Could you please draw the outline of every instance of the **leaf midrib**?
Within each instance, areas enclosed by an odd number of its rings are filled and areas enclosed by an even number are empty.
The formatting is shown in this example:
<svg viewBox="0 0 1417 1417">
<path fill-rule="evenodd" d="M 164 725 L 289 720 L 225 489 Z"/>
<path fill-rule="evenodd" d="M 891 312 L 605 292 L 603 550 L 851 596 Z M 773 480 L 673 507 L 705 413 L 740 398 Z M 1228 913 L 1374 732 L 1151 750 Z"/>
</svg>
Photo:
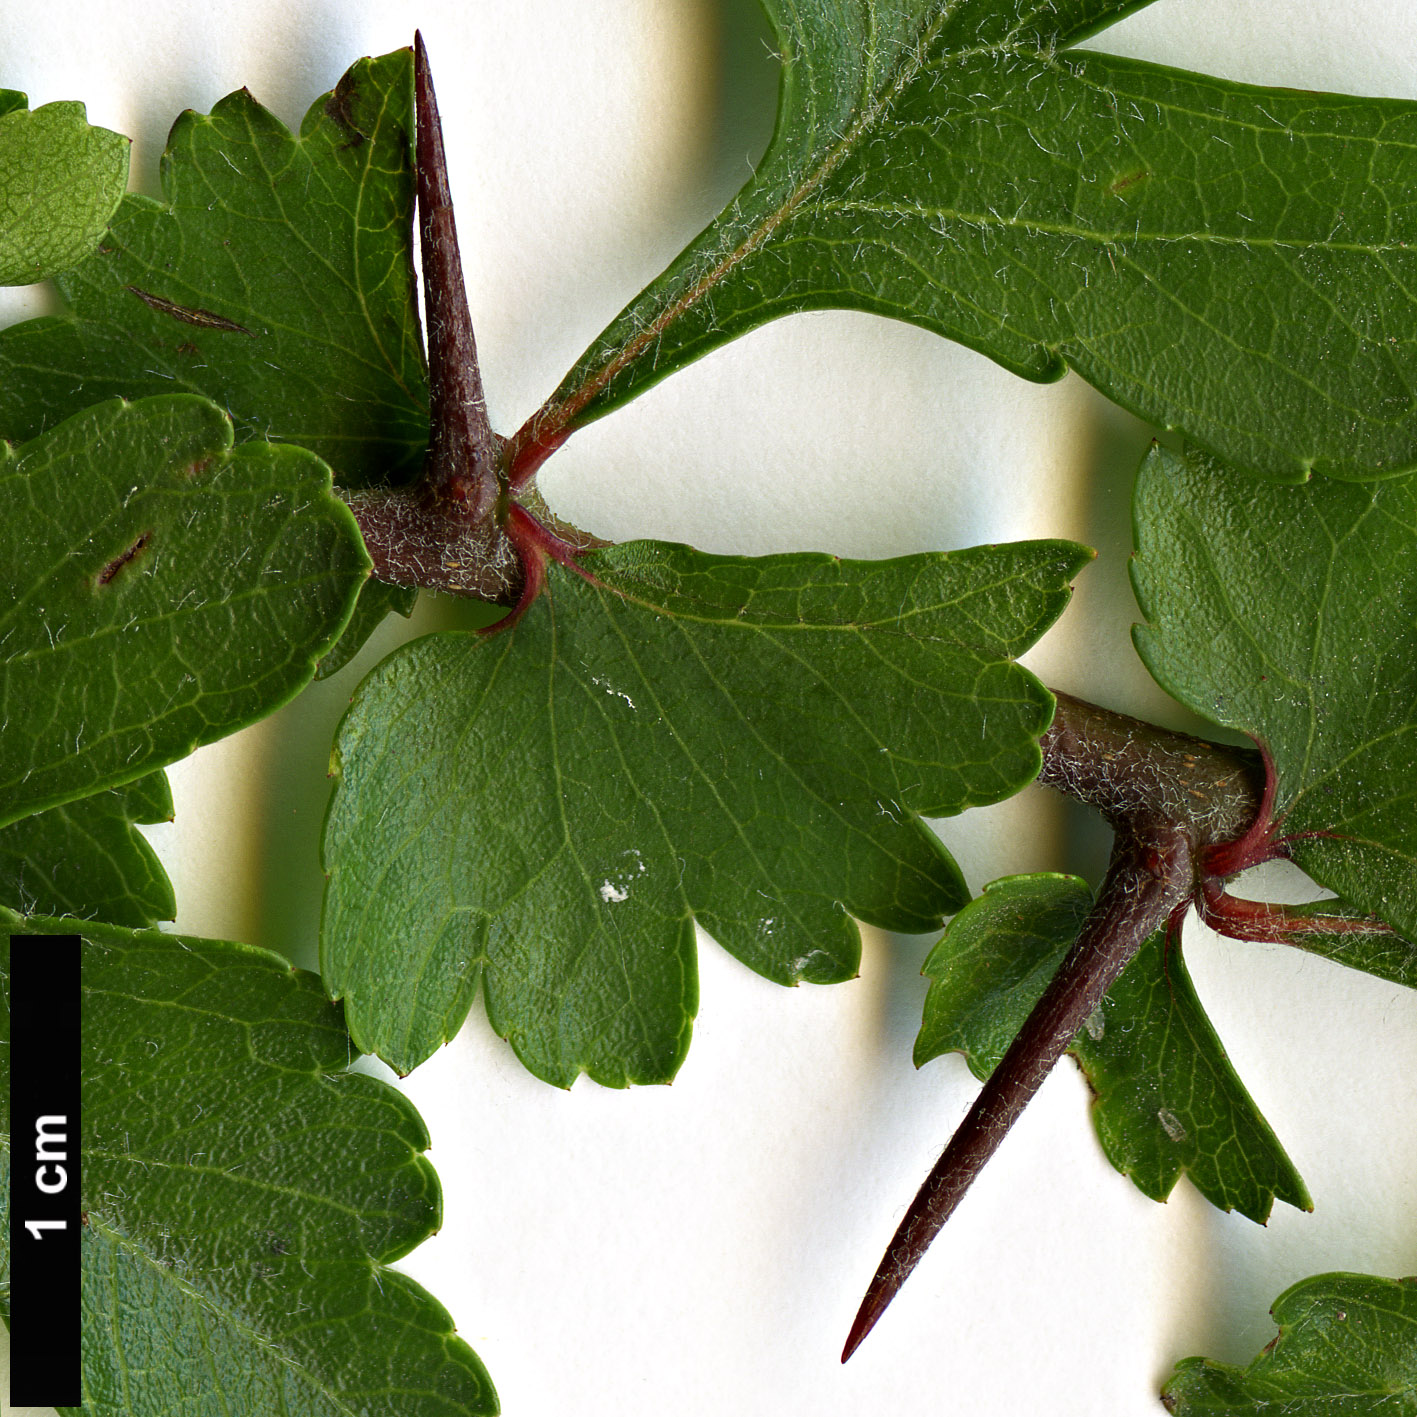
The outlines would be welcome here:
<svg viewBox="0 0 1417 1417">
<path fill-rule="evenodd" d="M 713 290 L 733 269 L 763 246 L 854 151 L 928 64 L 931 47 L 958 8 L 958 1 L 942 6 L 904 52 L 893 75 L 883 77 L 873 99 L 861 106 L 847 131 L 823 152 L 809 172 L 749 234 L 564 398 L 549 404 L 529 421 L 528 429 L 536 425 L 540 439 L 566 426 L 633 361 L 663 336 L 665 330 Z M 1407 250 L 1396 241 L 1382 243 L 1286 241 L 1279 238 L 1250 239 L 1204 232 L 1134 234 L 1126 239 L 1161 243 L 1183 241 L 1238 248 L 1309 249 L 1378 256 Z M 1022 16 L 1006 38 L 997 43 L 952 51 L 946 58 L 951 67 L 979 57 L 1016 53 L 1040 60 L 1046 69 L 1062 72 L 1060 60 L 1037 43 L 1020 44 L 1018 33 L 1041 12 L 1037 8 Z M 992 213 L 996 225 L 1015 225 L 1110 246 L 1111 241 L 1105 234 L 1062 224 L 1004 221 Z M 1379 134 L 1344 135 L 1344 141 L 1361 141 L 1373 146 L 1401 146 Z M 863 71 L 863 89 L 870 89 L 879 45 L 870 45 Z M 1267 131 L 1227 114 L 1205 113 L 1208 119 L 1258 132 Z M 979 226 L 991 225 L 982 215 L 941 211 L 937 213 Z M 836 203 L 837 210 L 880 210 L 869 203 Z M 1191 113 L 1190 108 L 1146 97 L 1153 106 Z M 771 152 L 749 184 L 751 189 L 770 168 Z M 1307 141 L 1339 136 L 1307 131 L 1295 135 Z M 874 35 L 874 8 L 868 4 L 868 27 Z M 1091 82 L 1070 68 L 1068 76 L 1085 84 Z M 1275 130 L 1289 131 L 1287 126 L 1271 118 Z"/>
<path fill-rule="evenodd" d="M 807 633 L 851 635 L 864 638 L 867 632 L 898 633 L 904 638 L 924 643 L 944 644 L 969 652 L 1015 658 L 1008 644 L 1018 636 L 996 632 L 977 641 L 960 636 L 935 633 L 911 634 L 902 627 L 917 617 L 959 610 L 971 600 L 984 599 L 1015 584 L 1022 578 L 1017 572 L 970 584 L 958 594 L 919 605 L 881 619 L 841 620 L 790 620 L 783 618 L 753 618 L 746 613 L 756 593 L 750 590 L 742 613 L 704 611 L 697 613 L 666 605 L 651 598 L 649 590 L 636 592 L 613 580 L 592 582 L 596 590 L 613 594 L 619 600 L 680 624 L 691 623 L 713 628 L 759 633 L 765 635 Z M 954 553 L 923 553 L 944 560 Z M 675 592 L 683 598 L 690 598 L 682 592 Z"/>
<path fill-rule="evenodd" d="M 1271 237 L 1249 237 L 1196 229 L 1171 232 L 1138 229 L 1110 231 L 1054 221 L 1031 219 L 1021 211 L 1010 217 L 993 210 L 983 213 L 917 203 L 858 200 L 839 200 L 829 204 L 833 213 L 891 216 L 933 217 L 975 227 L 1022 231 L 1028 234 L 1056 235 L 1107 247 L 1134 247 L 1146 244 L 1203 244 L 1249 251 L 1253 248 L 1308 251 L 1317 250 L 1367 255 L 1411 254 L 1414 245 L 1397 241 L 1374 243 Z M 857 237 L 859 244 L 874 243 L 871 237 Z"/>
</svg>

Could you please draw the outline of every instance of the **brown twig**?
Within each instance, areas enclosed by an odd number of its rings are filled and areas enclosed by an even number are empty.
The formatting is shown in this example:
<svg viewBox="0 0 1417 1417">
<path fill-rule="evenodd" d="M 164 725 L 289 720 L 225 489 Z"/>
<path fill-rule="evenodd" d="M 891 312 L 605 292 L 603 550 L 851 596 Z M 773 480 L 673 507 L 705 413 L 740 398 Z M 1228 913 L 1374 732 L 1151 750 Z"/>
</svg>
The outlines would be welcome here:
<svg viewBox="0 0 1417 1417">
<path fill-rule="evenodd" d="M 1222 890 L 1225 878 L 1287 850 L 1273 817 L 1275 777 L 1268 753 L 1228 747 L 1171 731 L 1058 694 L 1055 718 L 1043 738 L 1042 782 L 1101 811 L 1117 832 L 1109 870 L 1078 939 L 915 1198 L 868 1289 L 843 1353 L 843 1363 L 866 1336 L 1079 1029 L 1148 937 L 1163 927 L 1176 932 L 1185 909 L 1194 901 L 1218 928 L 1248 939 L 1385 929 L 1376 922 L 1324 915 L 1307 917 L 1234 899 Z M 569 436 L 569 414 L 533 416 L 510 447 L 511 473 L 502 468 L 509 451 L 489 423 L 464 285 L 435 96 L 423 41 L 415 35 L 417 194 L 423 264 L 430 381 L 430 443 L 422 478 L 413 488 L 343 493 L 358 520 L 380 580 L 453 591 L 515 607 L 501 625 L 513 624 L 541 591 L 549 558 L 578 570 L 580 552 L 599 542 L 553 519 L 537 501 L 531 481 L 539 464 Z"/>
<path fill-rule="evenodd" d="M 497 629 L 515 622 L 543 587 L 547 555 L 571 565 L 582 550 L 603 543 L 554 518 L 539 500 L 527 474 L 512 488 L 502 468 L 504 441 L 493 431 L 488 416 L 465 287 L 438 109 L 427 54 L 420 33 L 414 36 L 416 192 L 422 262 L 429 378 L 430 432 L 422 476 L 409 488 L 338 489 L 355 516 L 371 558 L 375 578 L 391 584 L 447 591 L 514 608 Z"/>
<path fill-rule="evenodd" d="M 866 1292 L 841 1357 L 845 1363 L 868 1334 L 984 1166 L 1107 991 L 1146 940 L 1189 896 L 1190 843 L 1184 830 L 1176 828 L 1149 836 L 1118 836 L 1105 882 L 1078 938 L 912 1202 Z"/>
<path fill-rule="evenodd" d="M 1102 812 L 1117 832 L 1111 862 L 1095 905 L 1068 955 L 981 1092 L 908 1210 L 872 1280 L 841 1355 L 844 1363 L 867 1335 L 1073 1038 L 1143 943 L 1160 928 L 1174 929 L 1205 878 L 1204 854 L 1219 843 L 1242 840 L 1260 849 L 1253 825 L 1271 798 L 1258 755 L 1180 734 L 1059 694 L 1054 720 L 1042 741 L 1044 764 L 1040 780 Z"/>
<path fill-rule="evenodd" d="M 437 104 L 425 47 L 416 33 L 414 47 L 416 192 L 422 262 L 429 377 L 430 431 L 422 477 L 407 488 L 338 489 L 359 524 L 377 579 L 391 584 L 448 591 L 510 606 L 523 596 L 526 578 L 520 554 L 499 523 L 499 463 L 501 442 L 489 423 L 466 295 Z"/>
<path fill-rule="evenodd" d="M 459 504 L 472 523 L 491 518 L 499 496 L 498 465 L 500 442 L 489 422 L 466 294 L 439 114 L 426 51 L 420 34 L 414 36 L 417 195 L 430 385 L 430 439 L 424 478 L 434 492 Z"/>
</svg>

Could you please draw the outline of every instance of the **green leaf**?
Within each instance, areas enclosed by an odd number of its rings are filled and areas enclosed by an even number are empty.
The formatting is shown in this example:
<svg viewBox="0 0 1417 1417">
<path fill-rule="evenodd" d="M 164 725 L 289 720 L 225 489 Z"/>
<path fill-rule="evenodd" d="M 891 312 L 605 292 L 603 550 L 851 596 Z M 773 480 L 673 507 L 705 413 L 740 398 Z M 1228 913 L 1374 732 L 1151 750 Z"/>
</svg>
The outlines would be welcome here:
<svg viewBox="0 0 1417 1417">
<path fill-rule="evenodd" d="M 419 470 L 428 438 L 428 398 L 412 261 L 411 54 L 404 50 L 354 64 L 333 92 L 315 101 L 297 138 L 244 89 L 225 98 L 207 116 L 188 111 L 173 126 L 162 166 L 163 200 L 126 197 L 98 254 L 57 282 L 68 311 L 0 331 L 0 435 L 23 440 L 107 396 L 135 398 L 184 390 L 213 399 L 235 420 L 237 440 L 294 442 L 325 459 L 342 487 L 404 481 Z M 325 673 L 351 659 L 386 612 L 409 613 L 413 592 L 369 584 L 365 606 Z"/>
<path fill-rule="evenodd" d="M 1334 1273 L 1309 1277 L 1283 1292 L 1270 1311 L 1281 1332 L 1245 1369 L 1197 1357 L 1182 1360 L 1163 1390 L 1164 1406 L 1179 1417 L 1387 1417 L 1417 1412 L 1417 1279 L 1396 1280 L 1358 1274 Z"/>
<path fill-rule="evenodd" d="M 483 976 L 489 1017 L 534 1074 L 568 1086 L 580 1070 L 609 1085 L 668 1080 L 684 1057 L 697 996 L 693 920 L 751 968 L 780 983 L 836 982 L 856 973 L 860 938 L 847 913 L 891 929 L 929 930 L 967 898 L 956 866 L 917 815 L 944 815 L 1008 796 L 1036 776 L 1052 696 L 1012 661 L 1062 612 L 1068 580 L 1090 554 L 1066 542 L 1041 542 L 863 563 L 810 554 L 731 559 L 648 541 L 595 552 L 582 561 L 598 585 L 553 567 L 550 588 L 515 629 L 491 638 L 452 633 L 429 636 L 387 658 L 362 686 L 336 740 L 337 785 L 323 841 L 328 884 L 321 955 L 326 987 L 345 1000 L 357 1044 L 407 1072 L 458 1029 Z"/>
<path fill-rule="evenodd" d="M 983 1082 L 998 1064 L 1074 940 L 1093 901 L 1091 888 L 1078 878 L 1052 874 L 1010 876 L 985 885 L 983 894 L 967 903 L 953 919 L 922 965 L 922 973 L 932 981 L 926 996 L 922 1025 L 913 1048 L 916 1067 L 948 1052 L 960 1051 L 974 1075 Z"/>
<path fill-rule="evenodd" d="M 1277 1198 L 1306 1211 L 1313 1207 L 1301 1178 L 1235 1073 L 1194 991 L 1177 943 L 1157 933 L 1139 951 L 1069 1048 L 1094 1093 L 1092 1116 L 1103 1149 L 1112 1164 L 1152 1199 L 1165 1200 L 1184 1171 L 1211 1203 L 1263 1223 Z M 961 1050 L 981 1081 L 995 1068 L 1076 937 L 1094 899 L 1087 883 L 1071 876 L 1032 875 L 997 880 L 956 916 L 925 962 L 923 971 L 932 981 L 915 1050 L 917 1066 L 946 1051 Z"/>
<path fill-rule="evenodd" d="M 172 885 L 155 853 L 133 824 L 169 821 L 174 813 L 166 776 L 159 771 L 126 786 L 44 811 L 0 829 L 0 900 L 27 914 L 67 915 L 138 928 L 174 918 L 176 909 Z"/>
<path fill-rule="evenodd" d="M 1137 649 L 1154 678 L 1174 697 L 1214 723 L 1242 731 L 1263 745 L 1274 763 L 1276 834 L 1300 867 L 1360 910 L 1380 917 L 1409 940 L 1417 941 L 1417 477 L 1361 487 L 1318 483 L 1301 488 L 1279 488 L 1242 480 L 1200 453 L 1177 454 L 1158 448 L 1149 455 L 1139 476 L 1134 503 L 1136 546 L 1132 580 L 1147 624 L 1133 631 Z M 1361 968 L 1362 949 L 1348 951 Z"/>
<path fill-rule="evenodd" d="M 1093 1118 L 1102 1147 L 1112 1164 L 1154 1200 L 1166 1199 L 1183 1170 L 1203 1196 L 1221 1209 L 1235 1210 L 1263 1224 L 1276 1198 L 1306 1212 L 1314 1207 L 1301 1177 L 1234 1070 L 1195 993 L 1177 941 L 1168 948 L 1163 934 L 1156 934 L 1143 946 L 1071 1047 L 1094 1092 Z"/>
<path fill-rule="evenodd" d="M 24 95 L 0 90 L 0 285 L 21 285 L 36 282 L 75 265 L 92 254 L 123 195 L 128 173 L 129 142 L 124 136 L 88 125 L 82 103 L 55 102 L 29 112 Z"/>
<path fill-rule="evenodd" d="M 1346 477 L 1381 476 L 1417 463 L 1414 208 L 1409 155 L 1417 136 L 1417 105 L 1252 87 L 1066 47 L 1139 7 L 1135 0 L 896 0 L 863 6 L 855 0 L 765 0 L 784 62 L 776 133 L 758 171 L 735 200 L 600 336 L 529 433 L 542 448 L 727 340 L 793 310 L 842 306 L 906 319 L 972 346 L 1028 379 L 1055 379 L 1068 367 L 1150 422 L 1176 428 L 1235 463 L 1294 481 L 1315 470 Z"/>
<path fill-rule="evenodd" d="M 332 93 L 314 103 L 297 138 L 243 89 L 221 101 L 208 116 L 186 112 L 175 123 L 162 166 L 164 200 L 126 197 L 97 256 L 57 282 L 69 313 L 27 322 L 0 333 L 0 435 L 27 439 L 100 398 L 189 391 L 209 397 L 232 414 L 240 439 L 293 441 L 320 455 L 345 487 L 401 479 L 417 471 L 427 442 L 427 392 L 412 269 L 411 57 L 404 51 L 356 63 Z"/>
<path fill-rule="evenodd" d="M 253 443 L 233 450 L 231 423 L 216 406 L 189 394 L 125 403 L 116 400 L 91 408 L 18 449 L 0 451 L 0 697 L 6 730 L 0 738 L 0 824 L 133 780 L 274 710 L 308 682 L 317 660 L 341 631 L 369 566 L 353 518 L 330 490 L 329 469 L 310 453 L 295 447 Z"/>
<path fill-rule="evenodd" d="M 442 1201 L 422 1121 L 405 1097 L 372 1077 L 349 1072 L 350 1043 L 337 1008 L 325 1001 L 317 979 L 267 952 L 222 942 L 90 925 L 84 926 L 82 1095 L 84 1232 L 82 1253 L 83 1377 L 86 1415 L 261 1413 L 338 1417 L 358 1413 L 421 1417 L 497 1412 L 496 1396 L 481 1362 L 455 1334 L 448 1314 L 424 1289 L 385 1266 L 419 1244 L 438 1227 Z M 10 933 L 68 933 L 75 922 L 9 918 L 4 923 L 6 992 Z"/>
</svg>

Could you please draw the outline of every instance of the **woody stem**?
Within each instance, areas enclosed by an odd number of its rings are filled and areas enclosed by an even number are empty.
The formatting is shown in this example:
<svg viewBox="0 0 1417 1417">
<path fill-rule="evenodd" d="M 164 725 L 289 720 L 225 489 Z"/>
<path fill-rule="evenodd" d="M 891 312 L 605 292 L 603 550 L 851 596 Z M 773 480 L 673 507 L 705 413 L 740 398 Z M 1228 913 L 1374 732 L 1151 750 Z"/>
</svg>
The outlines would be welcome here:
<svg viewBox="0 0 1417 1417">
<path fill-rule="evenodd" d="M 1116 832 L 1109 870 L 1080 935 L 911 1204 L 867 1290 L 841 1357 L 844 1363 L 864 1339 L 1083 1024 L 1144 942 L 1159 929 L 1176 927 L 1202 876 L 1202 852 L 1220 842 L 1249 837 L 1267 796 L 1256 772 L 1256 755 L 1180 734 L 1059 694 L 1054 720 L 1043 739 L 1042 782 L 1101 811 Z"/>
</svg>

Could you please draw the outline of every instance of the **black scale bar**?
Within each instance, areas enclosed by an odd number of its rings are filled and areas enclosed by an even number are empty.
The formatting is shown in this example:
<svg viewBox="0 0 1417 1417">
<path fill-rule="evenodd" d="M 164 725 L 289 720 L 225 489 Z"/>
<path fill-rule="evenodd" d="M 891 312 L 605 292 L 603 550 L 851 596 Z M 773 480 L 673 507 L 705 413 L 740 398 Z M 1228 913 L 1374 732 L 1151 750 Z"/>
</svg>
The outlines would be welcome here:
<svg viewBox="0 0 1417 1417">
<path fill-rule="evenodd" d="M 12 1406 L 80 1406 L 80 1235 L 82 1224 L 80 1181 L 80 938 L 76 935 L 15 935 L 10 936 L 11 1130 L 10 1246 L 11 1252 L 11 1349 L 10 1402 Z"/>
</svg>

